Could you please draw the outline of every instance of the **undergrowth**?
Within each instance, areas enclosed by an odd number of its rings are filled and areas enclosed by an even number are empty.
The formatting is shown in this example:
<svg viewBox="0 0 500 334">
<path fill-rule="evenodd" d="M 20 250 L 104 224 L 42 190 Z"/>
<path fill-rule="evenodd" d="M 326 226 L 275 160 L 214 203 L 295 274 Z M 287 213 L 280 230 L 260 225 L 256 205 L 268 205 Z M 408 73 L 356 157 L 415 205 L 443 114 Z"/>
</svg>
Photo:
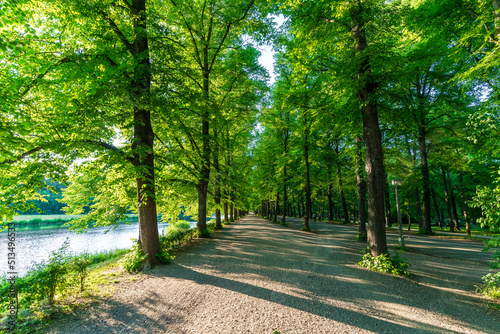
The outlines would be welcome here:
<svg viewBox="0 0 500 334">
<path fill-rule="evenodd" d="M 383 254 L 374 257 L 369 253 L 364 253 L 362 260 L 358 262 L 358 266 L 365 267 L 373 271 L 388 273 L 396 275 L 409 276 L 410 274 L 408 270 L 409 266 L 411 266 L 407 261 L 407 260 L 400 257 L 398 251 L 393 257 L 389 254 Z"/>
<path fill-rule="evenodd" d="M 33 328 L 43 323 L 48 318 L 55 314 L 67 311 L 77 306 L 86 298 L 106 295 L 111 291 L 107 288 L 110 284 L 99 277 L 100 265 L 112 261 L 125 254 L 126 250 L 119 250 L 94 254 L 84 254 L 76 256 L 68 252 L 69 243 L 67 239 L 60 248 L 53 252 L 47 261 L 42 261 L 32 264 L 25 276 L 12 279 L 6 276 L 0 277 L 0 311 L 1 315 L 0 326 L 0 333 L 8 333 L 13 324 L 9 324 L 11 309 L 15 309 L 11 305 L 11 297 L 17 296 L 17 302 L 16 333 L 32 332 Z M 17 292 L 13 290 L 14 285 Z"/>
<path fill-rule="evenodd" d="M 358 233 L 355 239 L 357 240 L 355 241 L 366 242 L 367 240 L 367 235 L 364 233 L 360 233 L 362 232 Z"/>
<path fill-rule="evenodd" d="M 494 275 L 490 273 L 482 277 L 483 284 L 478 287 L 478 292 L 486 296 L 491 298 L 500 299 L 500 272 L 496 272 Z M 496 269 L 500 269 L 500 250 L 496 249 L 492 256 L 493 259 L 490 263 L 490 267 L 492 270 Z M 500 236 L 485 242 L 485 247 L 482 251 L 487 251 L 492 248 L 500 248 Z"/>
<path fill-rule="evenodd" d="M 478 292 L 488 297 L 498 299 L 500 298 L 500 272 L 495 273 L 497 274 L 492 274 L 490 273 L 482 277 L 483 284 L 482 285 L 478 287 Z"/>
<path fill-rule="evenodd" d="M 169 224 L 160 237 L 160 252 L 155 254 L 159 259 L 162 264 L 168 264 L 175 258 L 170 253 L 181 245 L 189 242 L 196 237 L 208 237 L 216 230 L 216 224 L 214 220 L 207 223 L 206 227 L 201 233 L 195 228 L 191 228 L 190 223 L 186 221 L 182 221 L 173 222 Z M 129 272 L 135 272 L 141 270 L 147 254 L 143 254 L 136 240 L 136 242 L 134 246 L 123 258 L 120 262 L 121 267 Z"/>
</svg>

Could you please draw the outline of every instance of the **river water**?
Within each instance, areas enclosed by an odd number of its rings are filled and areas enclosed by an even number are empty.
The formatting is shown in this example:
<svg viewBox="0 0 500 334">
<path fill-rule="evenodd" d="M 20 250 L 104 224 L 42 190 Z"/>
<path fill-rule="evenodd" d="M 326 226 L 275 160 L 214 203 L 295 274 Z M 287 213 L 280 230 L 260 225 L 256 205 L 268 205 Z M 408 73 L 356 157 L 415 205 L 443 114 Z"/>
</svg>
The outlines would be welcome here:
<svg viewBox="0 0 500 334">
<path fill-rule="evenodd" d="M 69 251 L 74 254 L 93 253 L 133 247 L 133 241 L 130 239 L 138 237 L 138 222 L 127 224 L 119 224 L 116 229 L 110 231 L 109 227 L 103 227 L 91 228 L 87 232 L 78 234 L 65 228 L 51 229 L 26 230 L 16 229 L 15 251 L 16 263 L 16 270 L 19 276 L 25 275 L 32 262 L 38 262 L 49 259 L 51 253 L 61 247 L 67 237 L 70 244 Z M 8 245 L 9 241 L 7 232 L 2 232 L 0 235 L 0 275 L 4 275 L 8 271 Z M 159 228 L 160 235 L 169 224 L 159 224 Z M 191 223 L 193 228 L 196 223 Z"/>
</svg>

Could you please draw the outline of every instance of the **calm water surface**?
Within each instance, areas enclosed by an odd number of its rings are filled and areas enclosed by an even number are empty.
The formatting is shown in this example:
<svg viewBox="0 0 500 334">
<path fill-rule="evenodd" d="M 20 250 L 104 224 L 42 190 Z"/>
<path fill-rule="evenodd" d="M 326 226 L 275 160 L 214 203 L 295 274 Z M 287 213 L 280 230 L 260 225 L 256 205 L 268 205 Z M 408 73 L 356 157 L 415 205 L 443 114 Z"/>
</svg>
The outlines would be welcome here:
<svg viewBox="0 0 500 334">
<path fill-rule="evenodd" d="M 16 229 L 16 237 L 15 246 L 17 272 L 19 276 L 23 276 L 33 261 L 37 262 L 48 259 L 53 251 L 61 247 L 67 237 L 70 243 L 69 251 L 75 254 L 88 253 L 93 253 L 117 249 L 130 248 L 133 244 L 131 238 L 138 238 L 138 222 L 128 224 L 120 224 L 115 230 L 111 230 L 107 227 L 101 227 L 89 229 L 86 233 L 78 234 L 65 228 L 36 230 L 26 230 Z M 8 236 L 7 233 L 3 232 L 0 235 L 0 275 L 4 275 L 7 271 Z M 162 233 L 168 224 L 159 224 L 159 232 Z M 196 223 L 191 223 L 193 228 Z"/>
</svg>

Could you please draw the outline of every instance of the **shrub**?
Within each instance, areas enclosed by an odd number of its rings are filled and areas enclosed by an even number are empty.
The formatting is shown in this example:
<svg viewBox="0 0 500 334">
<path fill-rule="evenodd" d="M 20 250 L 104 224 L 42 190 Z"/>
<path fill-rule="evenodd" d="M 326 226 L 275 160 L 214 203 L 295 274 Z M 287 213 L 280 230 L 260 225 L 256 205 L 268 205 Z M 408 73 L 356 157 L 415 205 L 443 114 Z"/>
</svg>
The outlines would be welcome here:
<svg viewBox="0 0 500 334">
<path fill-rule="evenodd" d="M 85 280 L 88 275 L 88 267 L 91 263 L 92 265 L 92 260 L 90 256 L 87 254 L 83 254 L 85 255 L 75 257 L 70 261 L 72 271 L 73 271 L 77 274 L 79 281 L 80 287 L 80 291 L 83 292 L 84 290 L 84 282 Z"/>
<path fill-rule="evenodd" d="M 189 222 L 185 221 L 176 221 L 178 222 L 170 223 L 165 230 L 165 236 L 173 240 L 178 238 L 184 233 L 188 230 L 192 228 Z"/>
<path fill-rule="evenodd" d="M 402 275 L 409 276 L 408 267 L 409 269 L 410 264 L 408 264 L 406 259 L 401 258 L 397 252 L 396 252 L 395 256 L 391 256 L 388 254 L 382 254 L 378 256 L 374 257 L 369 253 L 364 253 L 362 260 L 357 263 L 360 266 L 369 268 L 371 270 L 379 272 L 390 273 L 396 275 Z"/>
<path fill-rule="evenodd" d="M 161 251 L 161 252 L 156 254 L 156 255 L 162 264 L 168 264 L 172 262 L 172 261 L 175 257 L 170 255 L 169 253 L 165 251 Z"/>
<path fill-rule="evenodd" d="M 485 247 L 482 251 L 487 251 L 492 248 L 500 248 L 500 237 L 497 236 L 496 238 L 489 240 L 488 239 L 485 243 Z M 492 255 L 493 259 L 490 263 L 490 268 L 493 269 L 500 269 L 500 250 L 495 250 L 495 251 Z"/>
<path fill-rule="evenodd" d="M 40 301 L 48 298 L 49 304 L 53 304 L 56 291 L 58 287 L 63 287 L 68 284 L 67 275 L 71 271 L 70 258 L 67 254 L 67 249 L 69 246 L 69 242 L 68 238 L 58 250 L 53 252 L 49 260 L 36 263 L 34 263 L 28 271 L 24 280 L 27 286 L 21 286 L 21 290 L 26 294 L 27 300 Z"/>
<path fill-rule="evenodd" d="M 190 223 L 185 221 L 178 221 L 178 222 L 170 224 L 165 231 L 164 236 L 161 236 L 160 239 L 161 248 L 165 251 L 167 251 L 174 248 L 178 245 L 190 241 L 196 234 L 196 229 L 190 227 Z"/>
<path fill-rule="evenodd" d="M 478 287 L 479 292 L 486 296 L 493 298 L 500 298 L 500 272 L 495 273 L 497 274 L 492 275 L 491 273 L 486 275 L 482 277 L 483 282 L 482 286 Z"/>
<path fill-rule="evenodd" d="M 139 270 L 142 266 L 143 262 L 147 255 L 147 254 L 143 255 L 141 250 L 140 245 L 137 241 L 137 239 L 133 239 L 135 242 L 135 244 L 125 256 L 120 260 L 118 262 L 122 268 L 129 272 L 134 272 Z"/>
<path fill-rule="evenodd" d="M 365 242 L 367 241 L 367 235 L 364 233 L 358 233 L 356 237 L 356 241 Z"/>
</svg>

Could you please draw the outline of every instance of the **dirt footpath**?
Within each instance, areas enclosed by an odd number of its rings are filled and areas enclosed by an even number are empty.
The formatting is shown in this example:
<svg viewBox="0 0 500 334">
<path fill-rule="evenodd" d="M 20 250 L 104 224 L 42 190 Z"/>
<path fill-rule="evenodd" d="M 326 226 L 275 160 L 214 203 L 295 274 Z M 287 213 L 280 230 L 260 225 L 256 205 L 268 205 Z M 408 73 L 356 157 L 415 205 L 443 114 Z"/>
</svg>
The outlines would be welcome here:
<svg viewBox="0 0 500 334">
<path fill-rule="evenodd" d="M 408 253 L 403 255 L 412 265 L 413 278 L 401 278 L 369 271 L 355 266 L 364 244 L 353 241 L 351 233 L 344 233 L 334 225 L 314 223 L 310 227 L 319 229 L 321 233 L 309 233 L 271 223 L 251 214 L 215 234 L 212 238 L 198 241 L 178 255 L 172 264 L 156 268 L 143 276 L 140 280 L 126 284 L 111 297 L 61 320 L 48 329 L 49 333 L 266 333 L 405 333 L 500 333 L 500 312 L 487 307 L 487 300 L 474 293 L 475 287 L 489 270 L 485 264 L 457 259 L 430 256 L 422 253 Z"/>
</svg>

